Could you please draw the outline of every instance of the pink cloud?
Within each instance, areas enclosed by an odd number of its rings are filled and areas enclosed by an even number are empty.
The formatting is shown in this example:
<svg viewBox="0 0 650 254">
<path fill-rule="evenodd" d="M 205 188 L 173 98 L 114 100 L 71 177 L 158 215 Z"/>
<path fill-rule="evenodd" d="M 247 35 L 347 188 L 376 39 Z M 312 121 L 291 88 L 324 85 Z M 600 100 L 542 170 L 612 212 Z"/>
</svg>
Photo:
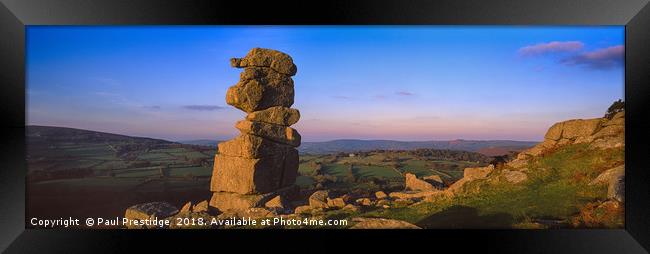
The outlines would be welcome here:
<svg viewBox="0 0 650 254">
<path fill-rule="evenodd" d="M 589 68 L 596 69 L 607 69 L 617 67 L 623 65 L 624 57 L 624 52 L 625 50 L 623 45 L 617 45 L 619 46 L 614 46 L 583 53 L 563 59 L 561 62 L 568 65 L 583 65 Z"/>
<path fill-rule="evenodd" d="M 567 52 L 571 52 L 580 50 L 584 47 L 584 43 L 577 41 L 563 41 L 565 42 L 557 41 L 553 41 L 546 43 L 541 43 L 533 45 L 526 46 L 519 49 L 519 54 L 523 56 L 531 56 L 540 55 L 548 53 Z"/>
</svg>

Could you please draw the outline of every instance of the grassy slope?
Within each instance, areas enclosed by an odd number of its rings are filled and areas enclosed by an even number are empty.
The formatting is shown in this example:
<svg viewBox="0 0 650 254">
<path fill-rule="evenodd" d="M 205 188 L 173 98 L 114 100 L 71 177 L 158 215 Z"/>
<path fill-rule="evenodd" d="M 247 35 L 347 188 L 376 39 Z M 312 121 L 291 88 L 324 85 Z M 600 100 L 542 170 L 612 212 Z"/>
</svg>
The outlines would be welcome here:
<svg viewBox="0 0 650 254">
<path fill-rule="evenodd" d="M 408 207 L 368 212 L 365 216 L 401 219 L 428 228 L 448 228 L 525 227 L 533 222 L 554 221 L 565 222 L 579 212 L 579 208 L 592 201 L 606 199 L 606 186 L 588 186 L 589 182 L 605 170 L 624 163 L 624 149 L 591 150 L 584 144 L 563 147 L 529 163 L 530 179 L 522 185 L 505 184 L 502 179 L 491 177 L 492 180 L 479 180 L 469 183 L 468 190 L 481 189 L 477 192 L 470 191 L 466 194 L 446 199 L 442 198 L 433 202 L 424 202 Z"/>
</svg>

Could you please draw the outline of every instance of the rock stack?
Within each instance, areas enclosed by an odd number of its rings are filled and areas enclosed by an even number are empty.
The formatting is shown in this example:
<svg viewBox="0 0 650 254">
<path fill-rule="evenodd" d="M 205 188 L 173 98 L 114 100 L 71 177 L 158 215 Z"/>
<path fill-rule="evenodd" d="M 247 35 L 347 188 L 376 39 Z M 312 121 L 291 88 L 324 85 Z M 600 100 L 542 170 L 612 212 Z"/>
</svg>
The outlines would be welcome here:
<svg viewBox="0 0 650 254">
<path fill-rule="evenodd" d="M 254 48 L 243 58 L 231 58 L 231 66 L 244 69 L 238 83 L 228 89 L 226 96 L 226 103 L 247 113 L 246 119 L 237 122 L 235 126 L 241 132 L 238 137 L 218 144 L 218 151 L 215 157 L 210 188 L 213 194 L 209 205 L 222 211 L 247 209 L 264 205 L 268 200 L 283 200 L 294 190 L 299 161 L 297 148 L 300 144 L 301 138 L 297 131 L 290 127 L 299 120 L 300 114 L 298 110 L 290 108 L 294 101 L 294 85 L 291 76 L 296 74 L 297 69 L 289 55 L 272 49 Z"/>
</svg>

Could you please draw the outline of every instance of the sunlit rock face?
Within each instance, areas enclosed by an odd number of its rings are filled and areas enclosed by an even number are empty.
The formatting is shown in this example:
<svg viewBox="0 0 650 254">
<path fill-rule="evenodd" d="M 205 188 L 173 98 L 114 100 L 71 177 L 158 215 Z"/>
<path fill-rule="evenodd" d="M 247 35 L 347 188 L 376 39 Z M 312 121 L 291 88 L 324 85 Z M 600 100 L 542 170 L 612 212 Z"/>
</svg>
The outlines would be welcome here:
<svg viewBox="0 0 650 254">
<path fill-rule="evenodd" d="M 292 58 L 285 53 L 270 49 L 254 48 L 244 58 L 231 58 L 231 66 L 244 69 L 240 76 L 239 82 L 228 89 L 226 96 L 226 103 L 247 113 L 246 119 L 237 122 L 235 127 L 241 131 L 240 135 L 230 140 L 222 142 L 218 145 L 218 152 L 215 157 L 210 188 L 213 194 L 209 205 L 221 211 L 232 210 L 242 210 L 260 206 L 280 196 L 283 201 L 293 191 L 299 163 L 298 152 L 295 148 L 299 146 L 301 141 L 300 134 L 290 126 L 298 122 L 301 113 L 296 109 L 290 108 L 294 101 L 294 83 L 291 77 L 295 75 L 297 70 Z"/>
</svg>

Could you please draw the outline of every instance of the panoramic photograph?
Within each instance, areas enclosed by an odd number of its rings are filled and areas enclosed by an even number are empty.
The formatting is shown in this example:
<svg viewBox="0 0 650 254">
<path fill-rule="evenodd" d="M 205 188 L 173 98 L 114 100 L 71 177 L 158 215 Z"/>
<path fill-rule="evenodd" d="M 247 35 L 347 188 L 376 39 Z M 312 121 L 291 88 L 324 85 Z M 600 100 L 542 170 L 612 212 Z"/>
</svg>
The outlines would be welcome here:
<svg viewBox="0 0 650 254">
<path fill-rule="evenodd" d="M 512 229 L 623 228 L 625 224 L 625 161 L 624 26 L 27 26 L 26 31 L 26 228 L 143 229 Z"/>
</svg>

